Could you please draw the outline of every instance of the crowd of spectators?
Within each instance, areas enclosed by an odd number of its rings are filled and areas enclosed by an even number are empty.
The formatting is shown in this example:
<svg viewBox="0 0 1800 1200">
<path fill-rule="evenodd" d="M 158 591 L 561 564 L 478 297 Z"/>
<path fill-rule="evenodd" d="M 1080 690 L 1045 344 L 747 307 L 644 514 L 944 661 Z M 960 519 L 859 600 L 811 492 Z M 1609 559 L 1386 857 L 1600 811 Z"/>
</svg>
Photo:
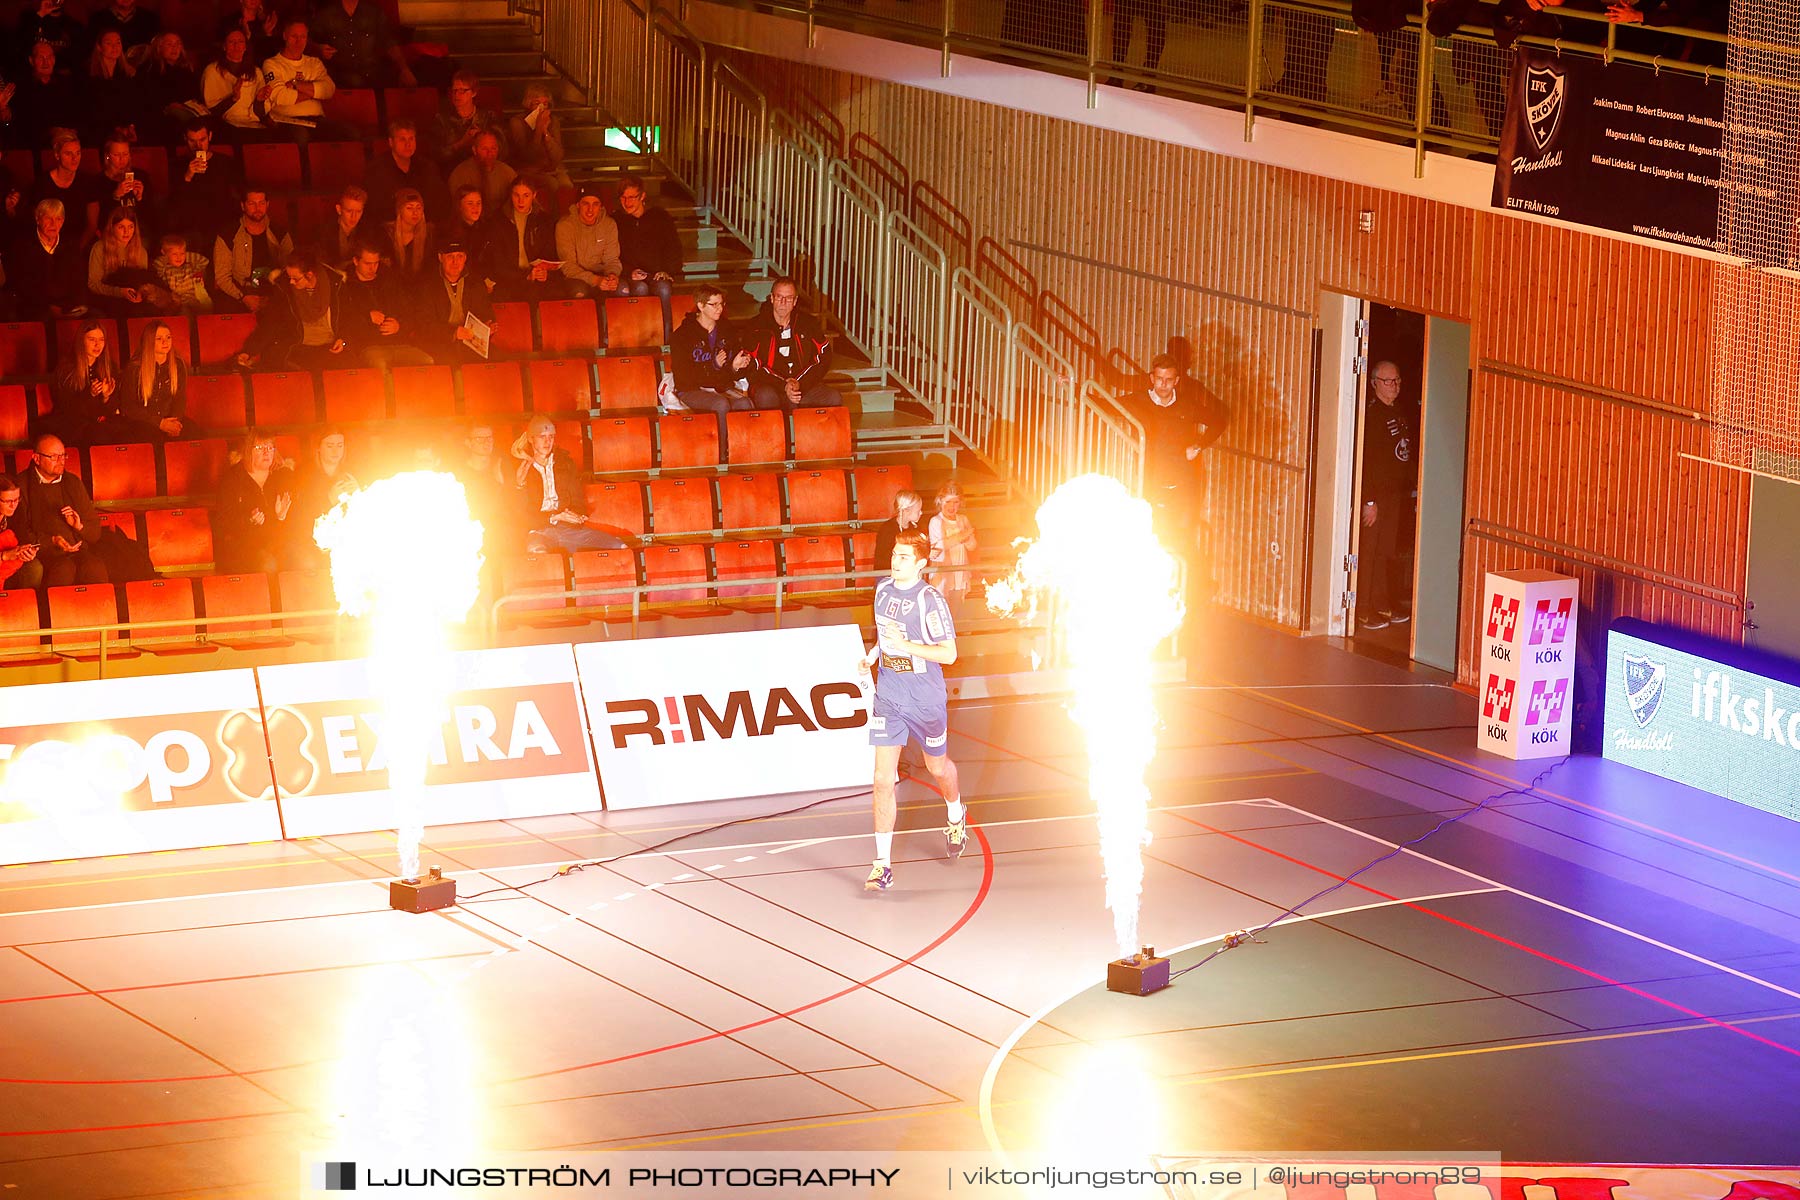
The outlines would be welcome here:
<svg viewBox="0 0 1800 1200">
<path fill-rule="evenodd" d="M 208 505 L 214 569 L 227 574 L 320 567 L 309 533 L 315 518 L 357 483 L 350 464 L 361 462 L 356 427 L 310 427 L 293 460 L 283 456 L 274 430 L 201 429 L 186 415 L 191 349 L 183 317 L 243 313 L 254 319 L 242 348 L 203 368 L 262 372 L 471 364 L 488 356 L 469 317 L 495 330 L 497 302 L 654 297 L 667 315 L 683 284 L 683 247 L 675 222 L 633 174 L 600 185 L 571 177 L 550 88 L 532 83 L 512 115 L 484 105 L 481 80 L 466 70 L 448 75 L 435 119 L 390 118 L 355 183 L 292 205 L 292 181 L 258 176 L 256 145 L 300 142 L 302 154 L 370 132 L 334 127 L 328 103 L 340 87 L 409 87 L 417 65 L 376 0 L 329 0 L 317 11 L 275 10 L 260 0 L 235 2 L 199 55 L 139 0 L 122 0 L 78 18 L 54 0 L 37 0 L 18 20 L 0 87 L 0 144 L 38 156 L 30 177 L 0 178 L 0 321 L 58 321 L 56 359 L 31 422 L 33 452 L 14 477 L 0 476 L 0 588 L 125 581 L 150 569 L 137 545 L 104 523 L 75 466 L 82 448 L 221 436 L 235 447 Z M 658 406 L 717 412 L 723 438 L 726 412 L 843 403 L 826 383 L 832 344 L 784 278 L 754 320 L 728 323 L 719 288 L 699 288 L 698 310 L 676 329 Z M 420 462 L 457 471 L 505 552 L 570 553 L 623 544 L 587 522 L 585 482 L 550 419 L 538 416 L 522 432 L 482 422 L 454 431 L 461 449 L 430 444 Z M 167 177 L 133 167 L 147 146 L 166 147 Z M 132 345 L 117 345 L 129 317 Z"/>
</svg>

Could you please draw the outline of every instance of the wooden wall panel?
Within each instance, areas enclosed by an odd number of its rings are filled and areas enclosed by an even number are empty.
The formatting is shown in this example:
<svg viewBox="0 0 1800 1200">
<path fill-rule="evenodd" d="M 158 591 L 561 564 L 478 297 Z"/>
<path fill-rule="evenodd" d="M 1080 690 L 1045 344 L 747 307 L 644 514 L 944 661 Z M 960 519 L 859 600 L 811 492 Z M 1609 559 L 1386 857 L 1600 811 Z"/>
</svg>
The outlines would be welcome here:
<svg viewBox="0 0 1800 1200">
<path fill-rule="evenodd" d="M 1096 327 L 1104 341 L 1144 361 L 1177 332 L 1196 344 L 1196 373 L 1232 406 L 1234 425 L 1214 457 L 1212 515 L 1222 601 L 1275 622 L 1299 623 L 1312 395 L 1312 348 L 1321 291 L 1332 290 L 1472 323 L 1474 370 L 1466 509 L 1463 679 L 1473 679 L 1475 586 L 1481 570 L 1530 565 L 1573 571 L 1607 614 L 1628 612 L 1738 637 L 1749 497 L 1744 476 L 1680 459 L 1679 453 L 1707 454 L 1705 423 L 1680 416 L 1709 408 L 1712 262 L 1496 213 L 1478 212 L 801 64 L 748 58 L 747 69 L 777 96 L 822 108 L 850 134 L 864 133 L 956 205 Z M 1356 231 L 1361 211 L 1374 213 L 1371 233 Z"/>
</svg>

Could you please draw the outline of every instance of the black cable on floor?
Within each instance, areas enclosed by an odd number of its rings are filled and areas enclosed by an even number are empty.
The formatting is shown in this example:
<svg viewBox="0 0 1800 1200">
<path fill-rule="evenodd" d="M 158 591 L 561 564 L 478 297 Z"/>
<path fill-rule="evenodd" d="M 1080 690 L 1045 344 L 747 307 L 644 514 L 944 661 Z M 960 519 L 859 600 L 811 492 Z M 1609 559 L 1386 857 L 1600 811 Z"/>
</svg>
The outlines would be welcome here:
<svg viewBox="0 0 1800 1200">
<path fill-rule="evenodd" d="M 1257 936 L 1288 916 L 1296 915 L 1318 900 L 1344 887 L 1366 871 L 1433 836 L 1441 830 L 1482 810 L 1492 803 L 1513 795 L 1528 796 L 1547 778 L 1570 761 L 1567 756 L 1547 767 L 1525 785 L 1502 790 L 1486 796 L 1477 804 L 1456 815 L 1442 819 L 1433 828 L 1408 841 L 1401 843 L 1339 880 L 1253 929 L 1237 931 L 1226 936 L 1217 948 L 1199 961 L 1172 973 L 1170 982 L 1210 962 L 1230 950 L 1250 942 L 1261 941 Z"/>
<path fill-rule="evenodd" d="M 545 877 L 518 885 L 503 885 L 459 897 L 457 902 L 460 907 L 481 897 L 504 892 L 519 892 L 580 871 L 591 866 L 605 866 L 634 856 L 652 853 L 665 847 L 698 835 L 711 833 L 749 822 L 770 820 L 802 812 L 824 804 L 873 795 L 871 789 L 825 797 L 788 809 L 768 814 L 753 814 L 717 824 L 684 831 L 653 845 L 638 847 L 610 857 L 570 864 Z"/>
</svg>

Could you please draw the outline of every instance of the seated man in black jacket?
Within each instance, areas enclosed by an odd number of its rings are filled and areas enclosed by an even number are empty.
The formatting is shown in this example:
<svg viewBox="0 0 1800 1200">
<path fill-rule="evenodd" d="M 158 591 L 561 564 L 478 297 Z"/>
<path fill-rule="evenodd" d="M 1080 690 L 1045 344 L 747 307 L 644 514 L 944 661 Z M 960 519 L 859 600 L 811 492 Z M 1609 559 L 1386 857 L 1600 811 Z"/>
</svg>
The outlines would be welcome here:
<svg viewBox="0 0 1800 1200">
<path fill-rule="evenodd" d="M 767 306 L 745 332 L 744 340 L 755 359 L 750 379 L 752 400 L 757 409 L 795 408 L 842 405 L 844 399 L 824 381 L 832 361 L 831 345 L 815 318 L 798 310 L 798 289 L 793 279 L 782 277 L 774 283 Z"/>
<path fill-rule="evenodd" d="M 338 286 L 337 308 L 342 322 L 338 330 L 348 344 L 348 350 L 372 367 L 431 366 L 434 360 L 418 343 L 422 329 L 402 288 L 390 280 L 383 266 L 380 251 L 372 245 L 357 243 L 350 261 L 351 270 Z"/>
<path fill-rule="evenodd" d="M 413 307 L 413 318 L 417 325 L 419 342 L 439 362 L 482 362 L 482 355 L 472 348 L 475 337 L 464 319 L 471 314 L 494 330 L 498 329 L 492 302 L 484 283 L 469 270 L 470 255 L 465 244 L 458 241 L 445 241 L 436 248 L 439 270 L 435 279 L 418 285 Z M 494 348 L 490 348 L 489 357 L 496 357 Z"/>
<path fill-rule="evenodd" d="M 108 582 L 108 574 L 98 546 L 104 527 L 80 478 L 66 472 L 67 450 L 59 437 L 46 434 L 37 439 L 32 464 L 19 479 L 22 500 L 16 523 L 21 544 L 36 544 L 42 569 L 42 586 L 51 587 L 74 583 L 101 584 Z"/>
</svg>

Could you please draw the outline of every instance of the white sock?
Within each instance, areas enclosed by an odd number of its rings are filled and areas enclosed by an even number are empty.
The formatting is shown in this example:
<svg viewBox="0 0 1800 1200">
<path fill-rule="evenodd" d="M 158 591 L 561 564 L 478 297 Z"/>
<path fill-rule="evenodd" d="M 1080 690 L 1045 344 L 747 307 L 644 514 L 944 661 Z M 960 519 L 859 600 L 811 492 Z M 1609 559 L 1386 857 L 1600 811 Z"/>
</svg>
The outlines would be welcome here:
<svg viewBox="0 0 1800 1200">
<path fill-rule="evenodd" d="M 876 856 L 875 861 L 881 863 L 890 863 L 891 847 L 893 835 L 891 832 L 878 832 L 874 834 L 876 846 Z"/>
<path fill-rule="evenodd" d="M 947 802 L 948 820 L 951 825 L 961 822 L 964 818 L 965 812 L 964 804 L 959 800 Z"/>
</svg>

